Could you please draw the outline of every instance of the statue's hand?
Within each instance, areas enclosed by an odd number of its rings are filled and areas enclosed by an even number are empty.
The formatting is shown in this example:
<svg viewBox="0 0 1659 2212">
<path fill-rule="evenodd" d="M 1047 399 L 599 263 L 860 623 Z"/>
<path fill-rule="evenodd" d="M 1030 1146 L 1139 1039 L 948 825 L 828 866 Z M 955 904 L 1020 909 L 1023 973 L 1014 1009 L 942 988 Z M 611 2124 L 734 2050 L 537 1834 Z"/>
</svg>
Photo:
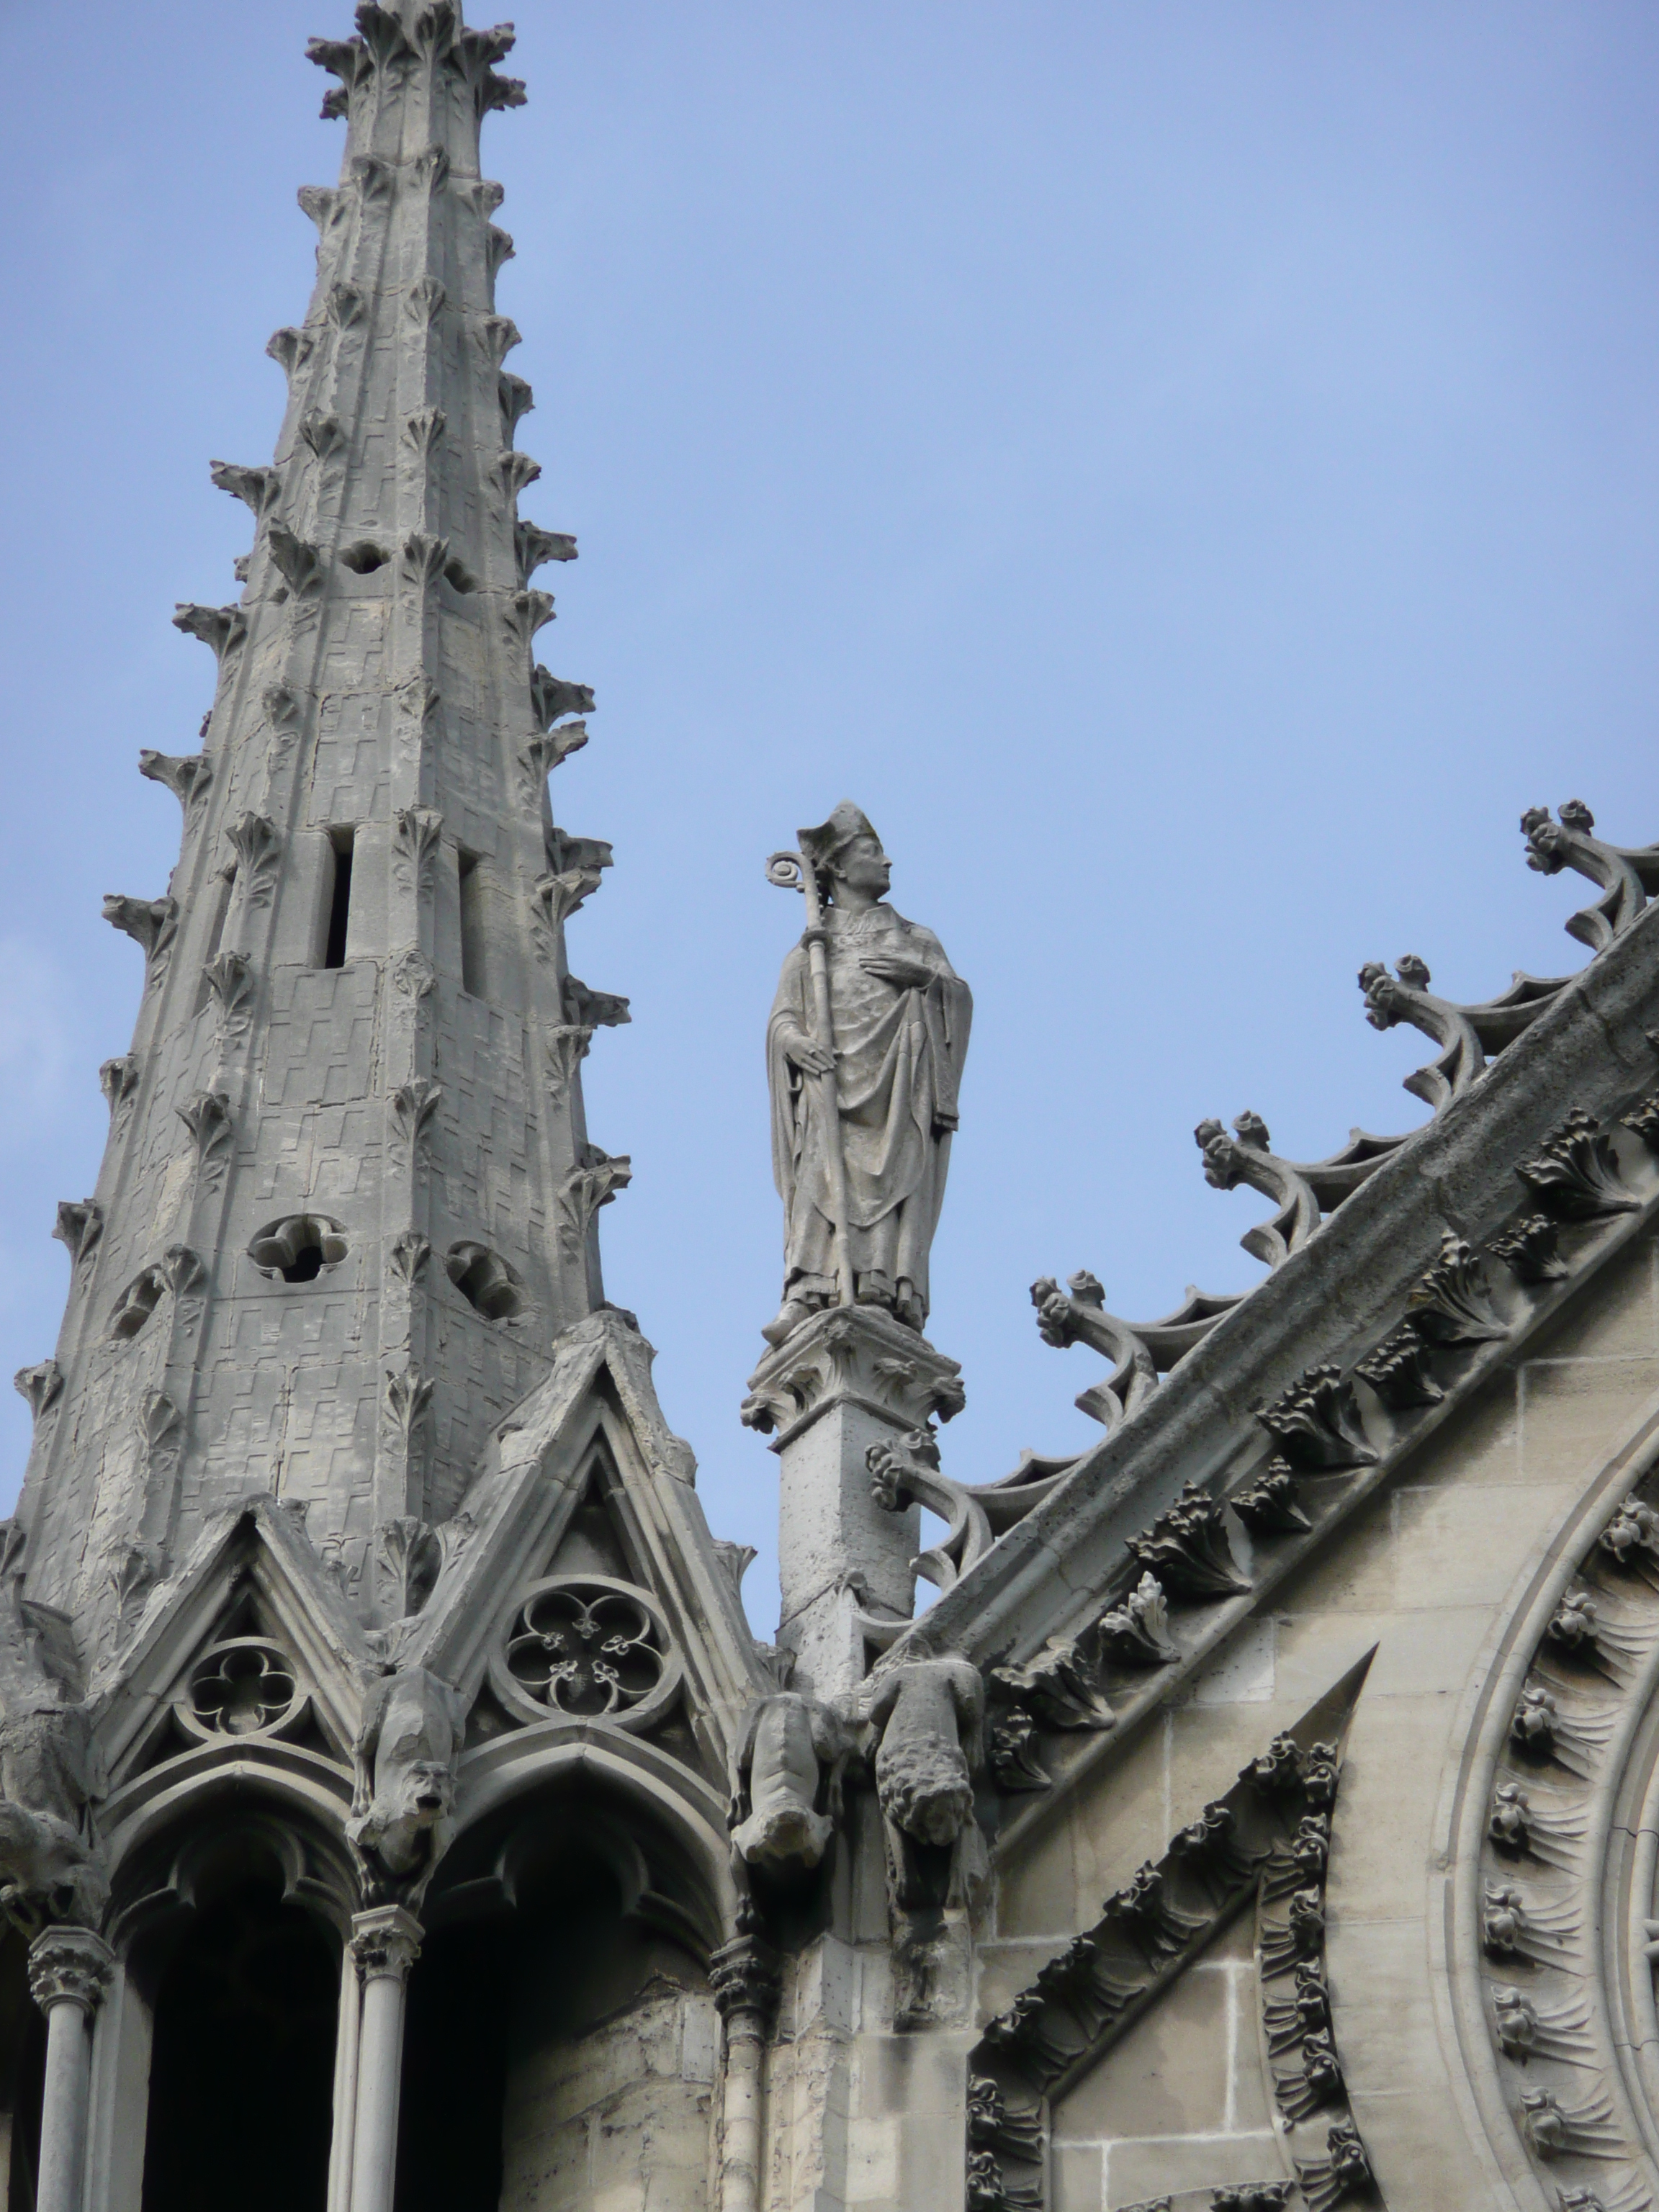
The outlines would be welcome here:
<svg viewBox="0 0 1659 2212">
<path fill-rule="evenodd" d="M 862 957 L 860 964 L 866 973 L 899 990 L 926 989 L 933 980 L 932 970 L 921 963 L 893 956 L 872 954 Z"/>
<path fill-rule="evenodd" d="M 803 1073 L 820 1077 L 835 1073 L 834 1054 L 816 1041 L 800 1033 L 793 1033 L 783 1039 L 783 1048 L 789 1061 Z"/>
</svg>

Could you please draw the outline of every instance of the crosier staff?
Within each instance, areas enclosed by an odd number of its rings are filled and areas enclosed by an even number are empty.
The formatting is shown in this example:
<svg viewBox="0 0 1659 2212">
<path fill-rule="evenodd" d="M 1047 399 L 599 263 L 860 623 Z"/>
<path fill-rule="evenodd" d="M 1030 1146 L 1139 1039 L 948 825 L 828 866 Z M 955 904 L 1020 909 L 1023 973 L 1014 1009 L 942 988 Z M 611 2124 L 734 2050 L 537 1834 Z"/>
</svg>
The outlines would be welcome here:
<svg viewBox="0 0 1659 2212">
<path fill-rule="evenodd" d="M 800 851 L 782 851 L 771 855 L 765 865 L 768 881 L 805 894 L 808 925 L 803 938 L 808 950 L 813 1014 L 813 1040 L 830 1058 L 827 1073 L 810 1078 L 817 1084 L 821 1114 L 825 1117 L 828 1133 L 830 1197 L 836 1243 L 837 1304 L 848 1308 L 855 1304 L 855 1281 L 850 1244 L 847 1169 L 842 1135 L 833 1013 L 827 963 L 825 924 L 817 873 L 810 860 Z"/>
</svg>

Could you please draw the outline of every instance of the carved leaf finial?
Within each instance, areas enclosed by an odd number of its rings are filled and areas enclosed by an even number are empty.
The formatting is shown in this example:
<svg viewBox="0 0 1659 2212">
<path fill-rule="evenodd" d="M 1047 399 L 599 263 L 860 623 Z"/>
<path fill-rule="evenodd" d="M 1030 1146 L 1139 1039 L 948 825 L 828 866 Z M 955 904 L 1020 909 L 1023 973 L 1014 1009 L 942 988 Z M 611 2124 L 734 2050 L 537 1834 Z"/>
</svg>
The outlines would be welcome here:
<svg viewBox="0 0 1659 2212">
<path fill-rule="evenodd" d="M 173 618 L 174 627 L 210 646 L 221 663 L 245 640 L 247 625 L 246 616 L 241 606 L 233 605 L 215 608 L 191 603 L 179 603 Z"/>
<path fill-rule="evenodd" d="M 140 774 L 170 788 L 186 812 L 212 780 L 213 770 L 212 757 L 205 751 L 185 757 L 171 756 L 149 748 L 142 749 L 138 757 Z"/>
</svg>

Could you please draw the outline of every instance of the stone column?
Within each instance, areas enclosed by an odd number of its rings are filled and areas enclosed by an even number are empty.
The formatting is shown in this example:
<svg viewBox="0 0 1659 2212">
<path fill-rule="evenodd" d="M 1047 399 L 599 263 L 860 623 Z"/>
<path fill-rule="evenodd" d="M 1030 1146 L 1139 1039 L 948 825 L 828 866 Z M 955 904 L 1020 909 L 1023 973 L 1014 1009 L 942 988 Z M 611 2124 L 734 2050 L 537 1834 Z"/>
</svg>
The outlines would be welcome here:
<svg viewBox="0 0 1659 2212">
<path fill-rule="evenodd" d="M 79 2212 L 90 2082 L 90 2021 L 107 1987 L 115 1960 L 108 1946 L 92 1931 L 68 1925 L 46 1928 L 30 1946 L 27 1967 L 30 1993 L 47 2020 L 47 2039 L 36 2212 Z"/>
<path fill-rule="evenodd" d="M 866 1453 L 874 1443 L 894 1444 L 934 1417 L 948 1420 L 964 1403 L 958 1365 L 878 1307 L 831 1308 L 805 1324 L 757 1369 L 741 1414 L 745 1425 L 775 1435 L 771 1448 L 781 1458 L 780 1550 L 782 1602 L 779 1641 L 797 1656 L 797 1684 L 823 1701 L 848 1693 L 866 1673 L 865 1617 L 896 1627 L 912 1618 L 915 1587 L 910 1564 L 919 1547 L 920 1509 L 888 1512 L 873 1501 Z"/>
<path fill-rule="evenodd" d="M 357 1965 L 352 1947 L 348 1945 L 343 1960 L 337 2020 L 337 2043 L 333 2097 L 333 2117 L 325 2212 L 349 2212 L 354 2148 L 360 2037 L 361 1986 Z"/>
<path fill-rule="evenodd" d="M 391 1905 L 354 1916 L 351 1949 L 362 1980 L 349 2212 L 392 2212 L 407 1975 L 420 1950 L 421 1924 L 402 1907 Z"/>
<path fill-rule="evenodd" d="M 740 1937 L 714 1953 L 710 1962 L 710 1981 L 716 2004 L 725 2022 L 725 2067 L 721 2117 L 719 2212 L 760 2212 L 764 2101 L 763 2063 L 767 2026 L 778 2002 L 779 1978 L 776 1955 L 764 1942 L 752 1936 Z"/>
</svg>

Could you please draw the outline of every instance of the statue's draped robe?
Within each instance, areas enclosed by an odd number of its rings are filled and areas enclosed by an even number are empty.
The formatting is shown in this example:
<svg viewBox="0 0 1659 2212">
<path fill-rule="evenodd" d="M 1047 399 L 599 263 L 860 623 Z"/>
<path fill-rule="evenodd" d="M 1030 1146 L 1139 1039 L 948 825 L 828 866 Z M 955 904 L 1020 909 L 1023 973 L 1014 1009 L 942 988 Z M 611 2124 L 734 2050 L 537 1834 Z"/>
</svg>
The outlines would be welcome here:
<svg viewBox="0 0 1659 2212">
<path fill-rule="evenodd" d="M 869 1286 L 890 1297 L 908 1285 L 927 1310 L 929 1250 L 941 1207 L 971 1015 L 970 991 L 954 973 L 936 936 L 881 902 L 857 915 L 829 908 L 825 918 L 850 1222 L 851 1256 L 855 1276 L 885 1278 Z M 809 955 L 804 944 L 794 948 L 784 965 L 767 1034 L 775 1176 L 785 1207 L 785 1297 L 835 1297 L 836 1262 L 828 1133 L 821 1127 L 820 1085 L 789 1063 L 782 1041 L 789 1033 L 814 1036 Z M 898 989 L 867 973 L 860 963 L 865 954 L 904 960 L 927 968 L 932 979 L 925 989 Z"/>
</svg>

